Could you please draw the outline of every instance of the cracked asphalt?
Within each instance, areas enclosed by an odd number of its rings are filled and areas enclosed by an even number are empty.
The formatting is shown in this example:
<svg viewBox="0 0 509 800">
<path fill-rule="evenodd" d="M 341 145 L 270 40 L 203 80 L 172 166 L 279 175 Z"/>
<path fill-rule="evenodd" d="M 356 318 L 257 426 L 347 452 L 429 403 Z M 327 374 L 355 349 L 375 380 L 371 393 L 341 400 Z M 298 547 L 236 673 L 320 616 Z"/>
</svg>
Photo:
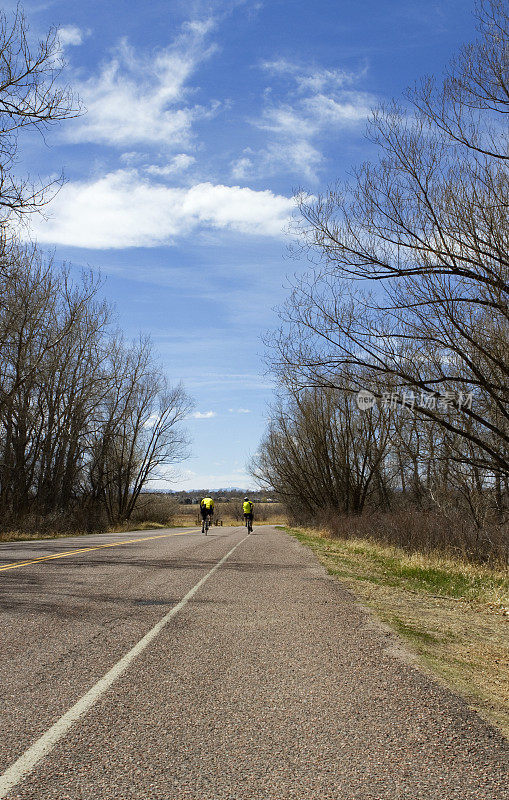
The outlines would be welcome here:
<svg viewBox="0 0 509 800">
<path fill-rule="evenodd" d="M 493 800 L 509 800 L 509 744 L 462 701 L 416 668 L 392 635 L 378 625 L 339 582 L 326 574 L 311 552 L 280 530 L 261 526 L 235 550 L 63 737 L 5 796 L 11 800 L 295 800 Z M 216 528 L 207 536 L 184 529 L 6 544 L 0 546 L 0 775 L 4 772 L 159 622 L 245 535 L 245 528 Z M 127 543 L 49 559 L 45 556 L 117 542 Z M 46 559 L 6 570 L 1 567 L 37 558 Z"/>
</svg>

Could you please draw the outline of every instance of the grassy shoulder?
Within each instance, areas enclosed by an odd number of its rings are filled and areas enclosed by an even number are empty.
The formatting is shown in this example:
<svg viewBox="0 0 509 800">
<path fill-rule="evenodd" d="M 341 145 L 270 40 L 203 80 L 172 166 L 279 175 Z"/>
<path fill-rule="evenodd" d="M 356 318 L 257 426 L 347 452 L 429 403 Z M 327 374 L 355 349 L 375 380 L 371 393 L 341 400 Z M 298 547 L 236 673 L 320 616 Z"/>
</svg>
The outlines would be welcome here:
<svg viewBox="0 0 509 800">
<path fill-rule="evenodd" d="M 410 554 L 400 549 L 360 539 L 332 539 L 317 530 L 284 528 L 294 537 L 314 551 L 327 570 L 349 588 L 386 623 L 405 640 L 422 664 L 460 694 L 487 720 L 509 737 L 509 576 L 507 571 L 493 569 L 435 555 Z"/>
</svg>

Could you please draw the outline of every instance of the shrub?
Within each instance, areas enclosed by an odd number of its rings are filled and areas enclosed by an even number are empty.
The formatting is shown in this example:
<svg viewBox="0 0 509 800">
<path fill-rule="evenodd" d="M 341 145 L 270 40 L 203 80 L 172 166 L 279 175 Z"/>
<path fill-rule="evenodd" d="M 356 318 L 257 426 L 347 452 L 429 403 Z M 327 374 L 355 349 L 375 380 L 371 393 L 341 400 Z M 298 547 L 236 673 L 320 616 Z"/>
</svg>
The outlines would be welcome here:
<svg viewBox="0 0 509 800">
<path fill-rule="evenodd" d="M 361 538 L 398 546 L 410 552 L 418 552 L 441 551 L 445 554 L 454 555 L 479 563 L 509 563 L 509 539 L 507 526 L 493 524 L 480 529 L 474 525 L 470 517 L 460 511 L 445 514 L 437 511 L 401 510 L 394 512 L 383 512 L 367 509 L 362 515 L 354 516 L 341 515 L 335 509 L 326 509 L 318 517 L 314 522 L 328 532 L 330 536 L 346 539 Z"/>
</svg>

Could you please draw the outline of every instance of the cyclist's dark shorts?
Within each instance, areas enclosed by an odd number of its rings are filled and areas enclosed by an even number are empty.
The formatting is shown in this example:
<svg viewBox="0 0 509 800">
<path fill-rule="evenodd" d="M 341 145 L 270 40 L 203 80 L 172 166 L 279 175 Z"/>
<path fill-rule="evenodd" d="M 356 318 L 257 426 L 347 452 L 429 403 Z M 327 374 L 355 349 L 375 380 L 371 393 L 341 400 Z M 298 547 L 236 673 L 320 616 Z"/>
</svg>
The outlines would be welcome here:
<svg viewBox="0 0 509 800">
<path fill-rule="evenodd" d="M 244 518 L 245 520 L 248 519 L 252 522 L 253 520 L 253 512 L 249 513 L 244 513 Z"/>
<path fill-rule="evenodd" d="M 214 509 L 208 509 L 205 507 L 200 507 L 201 515 L 204 520 L 208 513 L 212 518 L 214 511 Z"/>
</svg>

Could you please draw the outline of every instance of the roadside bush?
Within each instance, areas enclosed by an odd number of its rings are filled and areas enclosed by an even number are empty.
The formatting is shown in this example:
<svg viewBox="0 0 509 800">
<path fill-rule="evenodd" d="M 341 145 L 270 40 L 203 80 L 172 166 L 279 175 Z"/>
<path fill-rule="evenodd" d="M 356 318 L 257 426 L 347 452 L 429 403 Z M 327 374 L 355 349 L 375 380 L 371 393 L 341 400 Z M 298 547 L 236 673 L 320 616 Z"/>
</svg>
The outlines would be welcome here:
<svg viewBox="0 0 509 800">
<path fill-rule="evenodd" d="M 279 503 L 255 503 L 255 519 L 259 522 L 266 522 L 275 518 L 280 519 L 286 516 L 283 504 Z"/>
<path fill-rule="evenodd" d="M 179 507 L 177 501 L 170 496 L 165 494 L 147 494 L 140 495 L 137 502 L 131 518 L 134 523 L 154 522 L 165 525 L 169 525 L 173 523 L 179 511 Z"/>
<path fill-rule="evenodd" d="M 340 515 L 333 508 L 320 513 L 315 522 L 333 538 L 351 539 L 358 538 L 371 540 L 400 547 L 408 552 L 421 552 L 440 551 L 448 555 L 453 555 L 478 563 L 500 563 L 507 564 L 509 560 L 509 533 L 508 526 L 488 525 L 482 528 L 476 527 L 468 515 L 459 511 L 446 514 L 436 511 L 402 510 L 395 512 L 366 511 L 360 516 Z"/>
<path fill-rule="evenodd" d="M 31 513 L 22 516 L 16 515 L 5 515 L 0 522 L 0 538 L 10 538 L 9 534 L 17 532 L 31 538 L 44 538 L 54 535 L 77 535 L 85 533 L 101 533 L 106 531 L 108 527 L 108 521 L 103 508 L 99 505 L 87 506 L 62 511 L 58 510 L 44 515 Z"/>
</svg>

